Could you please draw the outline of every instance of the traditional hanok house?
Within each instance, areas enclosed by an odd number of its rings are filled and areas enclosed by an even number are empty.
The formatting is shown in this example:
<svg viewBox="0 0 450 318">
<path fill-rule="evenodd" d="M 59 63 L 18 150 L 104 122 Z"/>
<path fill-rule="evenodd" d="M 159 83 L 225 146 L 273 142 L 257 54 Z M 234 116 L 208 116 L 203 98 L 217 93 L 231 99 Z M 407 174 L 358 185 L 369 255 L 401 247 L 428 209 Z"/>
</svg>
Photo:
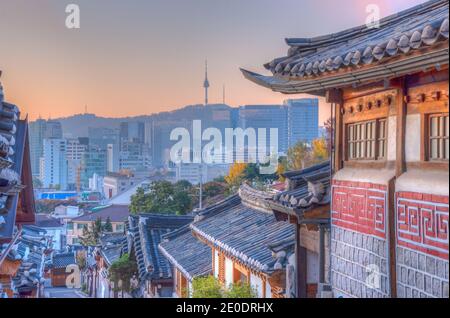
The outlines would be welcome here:
<svg viewBox="0 0 450 318">
<path fill-rule="evenodd" d="M 334 140 L 331 220 L 332 224 L 331 243 L 331 281 L 334 297 L 448 297 L 449 231 L 448 227 L 449 211 L 449 119 L 448 114 L 449 0 L 433 0 L 381 20 L 378 25 L 365 25 L 322 37 L 286 39 L 289 47 L 288 56 L 276 59 L 265 65 L 274 76 L 265 76 L 243 70 L 245 77 L 256 83 L 280 93 L 307 93 L 326 97 L 327 102 L 331 103 L 334 122 Z"/>
<path fill-rule="evenodd" d="M 20 119 L 20 112 L 17 106 L 4 101 L 4 96 L 2 87 L 0 83 L 0 283 L 4 286 L 11 286 L 13 276 L 20 265 L 19 261 L 10 259 L 8 256 L 10 252 L 14 247 L 21 234 L 21 226 L 25 224 L 33 224 L 35 212 L 29 147 L 28 126 L 27 119 L 23 120 Z M 7 290 L 9 297 L 11 292 Z"/>
<path fill-rule="evenodd" d="M 287 281 L 286 267 L 292 262 L 292 249 L 287 248 L 283 250 L 278 248 L 282 246 L 294 245 L 295 227 L 287 222 L 277 222 L 275 216 L 266 202 L 271 198 L 270 194 L 252 189 L 249 185 L 244 185 L 239 189 L 239 194 L 230 197 L 219 203 L 199 212 L 194 223 L 190 225 L 193 232 L 196 237 L 211 248 L 212 268 L 212 273 L 226 289 L 233 284 L 241 282 L 247 283 L 255 290 L 258 298 L 284 298 L 290 292 L 286 289 L 293 284 Z"/>
<path fill-rule="evenodd" d="M 149 298 L 172 297 L 174 283 L 172 266 L 169 261 L 159 250 L 158 246 L 162 241 L 163 236 L 192 222 L 194 218 L 193 216 L 159 215 L 161 214 L 142 214 L 138 215 L 130 215 L 127 227 L 128 244 L 124 251 L 125 253 L 129 253 L 131 258 L 136 260 L 138 267 L 139 290 L 131 296 Z"/>
<path fill-rule="evenodd" d="M 35 236 L 33 232 L 24 231 L 17 244 L 17 252 L 21 260 L 21 264 L 16 274 L 13 278 L 13 289 L 17 298 L 39 298 L 43 295 L 44 283 L 44 265 L 45 259 L 49 250 L 50 242 L 47 238 L 39 233 Z"/>
<path fill-rule="evenodd" d="M 291 292 L 290 297 L 308 298 L 325 297 L 329 287 L 329 263 L 330 213 L 330 194 L 331 190 L 330 183 L 330 162 L 325 162 L 302 170 L 284 173 L 286 180 L 286 191 L 275 195 L 268 203 L 277 220 L 290 222 L 296 225 L 296 239 L 293 245 L 286 244 L 285 248 L 291 249 L 295 248 L 295 260 L 292 267 L 288 268 L 288 272 L 293 278 L 289 280 L 296 283 L 289 289 Z M 283 249 L 280 245 L 277 249 Z"/>
<path fill-rule="evenodd" d="M 97 278 L 95 289 L 95 297 L 100 298 L 112 298 L 117 297 L 117 293 L 114 293 L 113 286 L 109 279 L 109 274 L 108 270 L 113 263 L 121 257 L 123 249 L 127 243 L 126 235 L 122 233 L 104 233 L 100 239 L 100 246 L 95 249 L 94 253 L 96 260 Z"/>
<path fill-rule="evenodd" d="M 163 236 L 163 242 L 159 244 L 159 248 L 162 253 L 169 261 L 172 265 L 173 269 L 174 291 L 174 297 L 181 298 L 186 298 L 192 296 L 192 282 L 194 278 L 199 277 L 207 276 L 212 273 L 212 264 L 211 249 L 196 238 L 188 225 Z"/>
<path fill-rule="evenodd" d="M 70 265 L 77 265 L 75 254 L 75 252 L 69 252 L 65 253 L 54 254 L 52 258 L 51 267 L 50 272 L 51 270 L 51 287 L 67 287 L 67 281 L 72 272 L 71 270 L 68 270 Z"/>
</svg>

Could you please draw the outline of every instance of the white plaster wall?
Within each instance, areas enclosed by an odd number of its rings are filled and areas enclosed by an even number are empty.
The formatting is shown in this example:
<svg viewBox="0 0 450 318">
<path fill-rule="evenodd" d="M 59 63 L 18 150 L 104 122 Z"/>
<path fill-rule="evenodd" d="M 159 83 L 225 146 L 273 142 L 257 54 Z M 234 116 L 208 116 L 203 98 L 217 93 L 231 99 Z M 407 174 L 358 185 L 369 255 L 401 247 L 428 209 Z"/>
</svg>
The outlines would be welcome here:
<svg viewBox="0 0 450 318">
<path fill-rule="evenodd" d="M 334 180 L 347 181 L 368 182 L 376 184 L 382 184 L 386 185 L 395 175 L 395 169 L 372 169 L 350 168 L 345 168 L 338 171 L 333 178 Z"/>
<path fill-rule="evenodd" d="M 405 160 L 408 162 L 415 162 L 420 161 L 420 156 L 421 134 L 421 121 L 420 114 L 406 115 L 406 121 L 405 144 Z"/>
<path fill-rule="evenodd" d="M 228 258 L 225 258 L 225 284 L 227 287 L 233 284 L 233 276 L 234 268 L 232 260 Z"/>
<path fill-rule="evenodd" d="M 307 283 L 310 284 L 317 284 L 319 281 L 319 255 L 316 253 L 307 250 Z"/>
<path fill-rule="evenodd" d="M 425 170 L 410 169 L 399 177 L 396 182 L 396 192 L 413 192 L 430 194 L 446 196 L 449 196 L 449 171 L 435 170 Z"/>
<path fill-rule="evenodd" d="M 266 286 L 266 298 L 272 298 L 271 287 L 269 283 L 267 283 Z"/>
<path fill-rule="evenodd" d="M 388 136 L 387 149 L 387 160 L 390 161 L 395 161 L 396 159 L 396 139 L 397 117 L 395 116 L 390 116 L 388 119 L 388 133 L 387 138 Z"/>
<path fill-rule="evenodd" d="M 261 278 L 252 274 L 250 276 L 250 284 L 252 288 L 256 289 L 258 299 L 263 297 L 263 282 Z"/>
<path fill-rule="evenodd" d="M 219 254 L 217 250 L 215 250 L 214 253 L 214 273 L 213 273 L 215 278 L 218 278 L 219 276 Z"/>
</svg>

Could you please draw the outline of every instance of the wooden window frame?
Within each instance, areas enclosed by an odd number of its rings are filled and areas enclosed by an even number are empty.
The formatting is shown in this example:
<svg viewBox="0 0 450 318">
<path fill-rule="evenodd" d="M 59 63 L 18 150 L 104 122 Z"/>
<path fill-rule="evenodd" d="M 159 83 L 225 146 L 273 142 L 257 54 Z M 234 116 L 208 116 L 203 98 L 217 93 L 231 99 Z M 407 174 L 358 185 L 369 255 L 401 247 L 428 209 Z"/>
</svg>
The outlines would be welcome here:
<svg viewBox="0 0 450 318">
<path fill-rule="evenodd" d="M 444 136 L 440 136 L 432 137 L 431 134 L 431 127 L 432 123 L 431 122 L 433 118 L 449 117 L 449 113 L 443 112 L 435 112 L 437 113 L 422 114 L 421 119 L 422 124 L 421 127 L 422 144 L 421 151 L 421 160 L 426 161 L 432 163 L 448 163 L 450 159 L 440 158 L 432 158 L 431 150 L 431 145 L 432 139 L 444 140 L 443 147 L 437 151 L 445 151 L 445 139 L 449 139 L 449 136 L 445 136 L 445 130 L 444 132 Z M 440 121 L 438 121 L 438 125 L 440 125 Z M 442 129 L 438 126 L 438 130 Z"/>
<path fill-rule="evenodd" d="M 345 124 L 344 135 L 344 157 L 346 162 L 363 162 L 367 161 L 374 162 L 387 162 L 388 130 L 388 117 L 381 117 L 373 119 L 351 122 Z M 350 149 L 350 145 L 353 144 L 355 145 L 359 143 L 362 144 L 365 152 L 364 157 L 351 158 Z M 361 127 L 361 125 L 364 125 L 364 138 L 359 137 L 359 139 L 350 140 L 350 130 L 355 127 Z M 373 136 L 369 139 L 367 137 L 367 128 L 369 124 L 375 124 L 375 131 Z M 373 142 L 375 144 L 373 148 L 374 153 L 371 157 L 367 157 L 367 146 Z M 380 124 L 382 121 L 384 124 L 384 137 L 380 139 Z M 383 156 L 380 157 L 380 141 L 384 142 Z"/>
</svg>

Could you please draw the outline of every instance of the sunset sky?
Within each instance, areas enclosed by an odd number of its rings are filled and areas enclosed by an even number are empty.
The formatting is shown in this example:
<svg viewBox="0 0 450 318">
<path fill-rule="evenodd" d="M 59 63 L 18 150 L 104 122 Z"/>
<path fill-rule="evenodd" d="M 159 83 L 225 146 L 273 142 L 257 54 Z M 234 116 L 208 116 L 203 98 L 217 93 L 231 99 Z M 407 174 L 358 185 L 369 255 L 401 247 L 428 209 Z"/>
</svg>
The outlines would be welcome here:
<svg viewBox="0 0 450 318">
<path fill-rule="evenodd" d="M 83 112 L 87 103 L 89 112 L 100 116 L 117 117 L 140 115 L 175 109 L 185 105 L 203 103 L 204 59 L 209 58 L 210 103 L 222 102 L 222 85 L 226 85 L 226 103 L 232 105 L 281 103 L 284 99 L 299 97 L 282 95 L 257 86 L 242 77 L 239 67 L 264 73 L 262 64 L 287 53 L 284 37 L 311 37 L 335 32 L 364 23 L 366 18 L 366 5 L 373 3 L 380 5 L 381 13 L 384 16 L 426 1 L 422 0 L 181 0 L 0 0 L 0 67 L 7 100 L 16 104 L 34 120 L 40 115 L 44 118 L 54 118 Z M 65 7 L 71 3 L 79 4 L 81 11 L 81 30 L 72 30 L 65 28 Z M 323 122 L 328 115 L 327 106 L 322 104 L 320 114 Z"/>
</svg>

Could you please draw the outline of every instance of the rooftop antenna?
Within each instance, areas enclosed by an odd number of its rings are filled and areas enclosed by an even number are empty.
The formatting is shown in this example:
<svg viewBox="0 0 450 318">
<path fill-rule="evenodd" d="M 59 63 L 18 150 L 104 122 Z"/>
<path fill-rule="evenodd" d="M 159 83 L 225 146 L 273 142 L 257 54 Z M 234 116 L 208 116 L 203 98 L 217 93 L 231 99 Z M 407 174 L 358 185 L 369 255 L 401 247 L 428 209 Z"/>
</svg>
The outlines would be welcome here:
<svg viewBox="0 0 450 318">
<path fill-rule="evenodd" d="M 85 114 L 88 114 L 88 106 L 86 103 L 85 108 Z"/>
</svg>

